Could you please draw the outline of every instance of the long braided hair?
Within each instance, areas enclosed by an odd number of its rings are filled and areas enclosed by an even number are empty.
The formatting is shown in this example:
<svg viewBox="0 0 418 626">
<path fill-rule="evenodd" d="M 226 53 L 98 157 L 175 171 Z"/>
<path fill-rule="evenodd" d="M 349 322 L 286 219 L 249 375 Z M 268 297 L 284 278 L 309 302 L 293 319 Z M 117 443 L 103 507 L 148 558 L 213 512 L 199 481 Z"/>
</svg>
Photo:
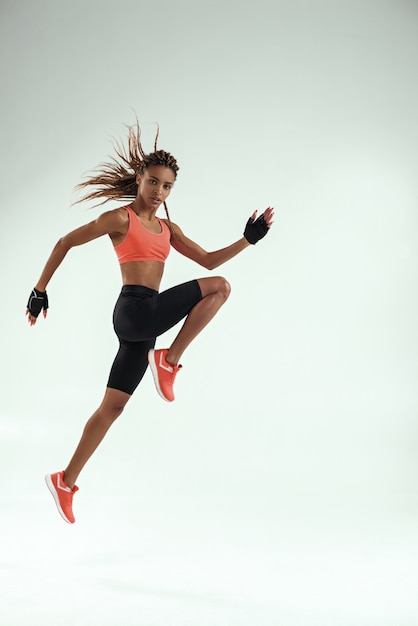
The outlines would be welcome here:
<svg viewBox="0 0 418 626">
<path fill-rule="evenodd" d="M 136 198 L 138 187 L 136 180 L 138 174 L 142 175 L 147 168 L 154 165 L 167 167 L 171 169 L 176 179 L 179 168 L 176 159 L 168 152 L 156 149 L 159 135 L 159 129 L 158 124 L 154 145 L 154 151 L 148 154 L 144 152 L 141 142 L 141 130 L 138 121 L 132 126 L 126 125 L 128 132 L 127 147 L 114 139 L 113 144 L 117 157 L 110 157 L 110 162 L 102 163 L 92 171 L 85 181 L 76 186 L 76 190 L 96 188 L 87 192 L 81 199 L 77 200 L 75 204 L 85 201 L 104 199 L 99 202 L 95 206 L 104 204 L 110 200 L 131 200 Z M 163 202 L 168 222 L 171 230 L 171 222 L 166 202 Z"/>
</svg>

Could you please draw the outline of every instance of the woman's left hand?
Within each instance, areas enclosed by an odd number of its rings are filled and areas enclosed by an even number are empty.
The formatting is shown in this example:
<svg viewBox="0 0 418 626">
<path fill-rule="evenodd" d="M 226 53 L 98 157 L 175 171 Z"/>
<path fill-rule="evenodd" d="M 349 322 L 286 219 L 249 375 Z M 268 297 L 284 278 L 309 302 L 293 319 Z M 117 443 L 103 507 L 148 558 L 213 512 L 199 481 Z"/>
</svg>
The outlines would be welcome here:
<svg viewBox="0 0 418 626">
<path fill-rule="evenodd" d="M 263 213 L 262 215 L 256 218 L 258 210 L 256 210 L 249 219 L 244 230 L 244 236 L 250 244 L 254 244 L 266 235 L 273 223 L 274 211 L 274 207 L 268 207 Z"/>
</svg>

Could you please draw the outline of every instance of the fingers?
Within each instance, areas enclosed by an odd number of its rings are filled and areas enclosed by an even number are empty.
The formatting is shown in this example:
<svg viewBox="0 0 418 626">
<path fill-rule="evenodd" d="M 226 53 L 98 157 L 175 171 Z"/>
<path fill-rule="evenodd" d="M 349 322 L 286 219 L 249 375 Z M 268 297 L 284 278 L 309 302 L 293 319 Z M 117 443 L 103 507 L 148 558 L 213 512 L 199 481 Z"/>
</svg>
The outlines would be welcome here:
<svg viewBox="0 0 418 626">
<path fill-rule="evenodd" d="M 263 216 L 269 228 L 273 223 L 274 211 L 274 207 L 269 207 L 263 212 Z M 256 218 L 258 212 L 256 209 L 251 216 L 251 219 L 254 221 Z"/>
<path fill-rule="evenodd" d="M 270 228 L 274 222 L 273 218 L 274 216 L 274 208 L 272 207 L 268 207 L 263 213 L 263 215 L 268 227 Z"/>
<path fill-rule="evenodd" d="M 37 318 L 31 315 L 28 309 L 27 308 L 25 315 L 29 316 L 28 317 L 28 322 L 30 326 L 32 326 L 36 323 L 37 319 Z"/>
</svg>

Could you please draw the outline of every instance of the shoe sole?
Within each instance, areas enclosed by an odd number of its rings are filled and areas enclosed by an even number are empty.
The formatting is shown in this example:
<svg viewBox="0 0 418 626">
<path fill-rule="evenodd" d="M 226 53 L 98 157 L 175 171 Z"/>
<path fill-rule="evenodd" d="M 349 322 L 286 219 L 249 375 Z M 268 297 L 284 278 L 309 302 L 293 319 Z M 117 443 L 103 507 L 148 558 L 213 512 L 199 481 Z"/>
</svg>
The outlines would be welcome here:
<svg viewBox="0 0 418 626">
<path fill-rule="evenodd" d="M 161 398 L 167 402 L 171 402 L 171 400 L 167 399 L 163 393 L 161 389 L 159 384 L 158 373 L 157 367 L 155 363 L 155 359 L 154 357 L 155 351 L 156 350 L 152 349 L 148 351 L 148 361 L 153 377 L 156 388 L 157 391 Z"/>
<path fill-rule="evenodd" d="M 61 516 L 67 523 L 71 524 L 74 522 L 72 522 L 67 518 L 62 509 L 60 504 L 58 495 L 56 491 L 56 489 L 50 477 L 51 476 L 46 474 L 45 479 L 47 486 L 53 497 L 59 513 Z"/>
</svg>

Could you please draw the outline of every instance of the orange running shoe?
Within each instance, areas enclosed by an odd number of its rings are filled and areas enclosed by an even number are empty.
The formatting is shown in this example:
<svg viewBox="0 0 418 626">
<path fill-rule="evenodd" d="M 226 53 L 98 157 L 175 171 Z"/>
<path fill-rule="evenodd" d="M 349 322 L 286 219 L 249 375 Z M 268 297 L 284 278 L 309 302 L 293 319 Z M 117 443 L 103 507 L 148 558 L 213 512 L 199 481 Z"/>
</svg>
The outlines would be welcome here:
<svg viewBox="0 0 418 626">
<path fill-rule="evenodd" d="M 180 365 L 171 365 L 165 360 L 169 349 L 160 349 L 156 350 L 152 349 L 148 351 L 148 360 L 153 376 L 156 387 L 159 394 L 166 401 L 171 402 L 175 399 L 173 390 L 173 386 L 177 373 L 183 367 Z"/>
<path fill-rule="evenodd" d="M 63 479 L 64 471 L 56 473 L 45 476 L 46 483 L 54 499 L 59 512 L 65 521 L 71 524 L 75 522 L 75 520 L 72 509 L 72 504 L 73 496 L 79 488 L 76 486 L 72 489 L 65 484 Z"/>
</svg>

